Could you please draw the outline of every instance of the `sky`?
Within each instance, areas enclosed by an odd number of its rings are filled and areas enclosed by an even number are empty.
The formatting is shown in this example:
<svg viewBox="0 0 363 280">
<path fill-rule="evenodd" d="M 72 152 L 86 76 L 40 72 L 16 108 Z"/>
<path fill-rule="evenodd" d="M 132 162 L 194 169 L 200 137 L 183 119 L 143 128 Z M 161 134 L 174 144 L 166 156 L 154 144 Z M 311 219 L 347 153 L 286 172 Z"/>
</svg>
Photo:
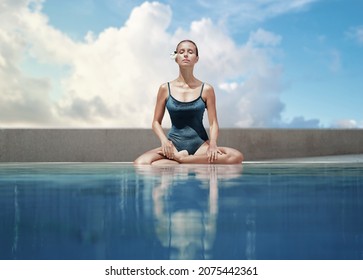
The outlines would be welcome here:
<svg viewBox="0 0 363 280">
<path fill-rule="evenodd" d="M 170 57 L 177 43 L 184 39 L 191 39 L 198 44 L 200 60 L 195 67 L 195 74 L 197 78 L 212 85 L 216 92 L 219 127 L 246 128 L 326 128 L 363 129 L 363 78 L 363 0 L 246 0 L 212 1 L 202 0 L 190 1 L 162 0 L 153 2 L 116 0 L 0 0 L 0 128 L 150 128 L 158 89 L 160 85 L 177 77 L 178 66 Z M 167 112 L 162 123 L 166 127 L 171 126 Z"/>
</svg>

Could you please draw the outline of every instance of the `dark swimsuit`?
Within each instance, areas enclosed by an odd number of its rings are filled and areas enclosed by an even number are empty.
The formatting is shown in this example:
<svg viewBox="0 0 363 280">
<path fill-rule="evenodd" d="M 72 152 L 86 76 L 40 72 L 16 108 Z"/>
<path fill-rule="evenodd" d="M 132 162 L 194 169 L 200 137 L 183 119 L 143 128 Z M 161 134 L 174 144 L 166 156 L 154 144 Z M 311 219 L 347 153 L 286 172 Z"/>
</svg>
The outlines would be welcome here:
<svg viewBox="0 0 363 280">
<path fill-rule="evenodd" d="M 169 95 L 166 104 L 171 120 L 172 126 L 168 134 L 168 139 L 171 140 L 178 151 L 187 150 L 189 154 L 193 155 L 204 142 L 208 140 L 208 136 L 203 125 L 203 117 L 206 105 L 202 98 L 202 94 L 204 86 L 204 82 L 202 85 L 200 95 L 197 99 L 189 102 L 183 102 L 179 101 L 172 96 L 170 89 L 170 85 L 168 82 L 168 87 Z"/>
</svg>

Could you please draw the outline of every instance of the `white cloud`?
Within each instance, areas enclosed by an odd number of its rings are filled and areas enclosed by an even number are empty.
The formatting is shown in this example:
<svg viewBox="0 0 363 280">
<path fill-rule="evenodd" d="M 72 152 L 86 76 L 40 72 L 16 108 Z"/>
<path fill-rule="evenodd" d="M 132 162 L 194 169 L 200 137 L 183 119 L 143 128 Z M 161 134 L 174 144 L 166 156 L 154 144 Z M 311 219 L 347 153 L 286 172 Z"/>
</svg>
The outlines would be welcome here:
<svg viewBox="0 0 363 280">
<path fill-rule="evenodd" d="M 24 37 L 22 19 L 30 12 L 24 7 L 28 1 L 7 1 L 2 3 L 0 11 L 0 113 L 0 126 L 9 125 L 16 125 L 25 126 L 29 123 L 33 123 L 33 126 L 43 125 L 52 122 L 53 118 L 52 106 L 48 95 L 50 88 L 49 78 L 34 78 L 26 76 L 21 70 L 20 67 L 23 57 L 23 52 L 28 46 L 27 38 Z M 32 8 L 36 10 L 36 5 Z M 38 5 L 38 2 L 33 3 Z"/>
<path fill-rule="evenodd" d="M 155 98 L 158 86 L 166 78 L 165 73 L 172 73 L 174 64 L 167 58 L 171 49 L 170 36 L 166 31 L 171 17 L 171 12 L 168 7 L 157 3 L 146 3 L 134 9 L 125 25 L 120 28 L 110 28 L 101 33 L 98 37 L 80 46 L 73 62 L 73 72 L 71 76 L 65 83 L 65 96 L 60 102 L 60 110 L 63 114 L 72 116 L 71 120 L 77 120 L 77 111 L 82 104 L 84 109 L 78 119 L 80 123 L 92 121 L 101 125 L 128 127 L 150 127 Z"/>
<path fill-rule="evenodd" d="M 120 28 L 108 28 L 95 39 L 88 35 L 84 42 L 76 42 L 58 30 L 49 25 L 46 16 L 33 6 L 32 11 L 28 7 L 29 2 L 14 3 L 9 0 L 5 4 L 7 21 L 3 16 L 0 27 L 1 56 L 0 88 L 1 113 L 0 126 L 89 126 L 150 127 L 155 94 L 165 72 L 171 73 L 174 65 L 166 58 L 171 48 L 170 35 L 166 32 L 171 16 L 169 7 L 156 3 L 146 3 L 134 10 L 126 24 Z M 55 67 L 70 66 L 70 75 L 62 79 L 62 97 L 54 102 L 50 97 L 52 90 L 49 76 L 39 79 L 27 75 L 21 68 L 22 62 L 28 55 L 38 62 L 51 64 Z"/>
<path fill-rule="evenodd" d="M 230 0 L 226 1 L 211 2 L 203 1 L 197 1 L 213 18 L 222 19 L 232 25 L 238 23 L 238 25 L 259 22 L 287 13 L 299 11 L 307 8 L 311 4 L 319 0 L 273 0 L 261 1 L 239 0 Z"/>
<path fill-rule="evenodd" d="M 359 26 L 355 27 L 352 27 L 348 30 L 347 35 L 348 37 L 353 39 L 357 41 L 359 44 L 363 46 L 363 26 Z"/>
<path fill-rule="evenodd" d="M 230 83 L 224 82 L 219 85 L 219 89 L 220 89 L 226 92 L 232 92 L 237 89 L 239 85 L 237 84 L 239 83 L 235 82 Z"/>
<path fill-rule="evenodd" d="M 252 44 L 254 46 L 276 46 L 280 44 L 282 37 L 280 36 L 259 28 L 257 31 L 251 33 L 250 36 L 248 43 L 248 44 Z"/>
<path fill-rule="evenodd" d="M 299 117 L 294 117 L 290 122 L 286 122 L 281 125 L 282 127 L 287 128 L 321 128 L 320 120 L 318 119 L 305 119 L 305 117 L 301 116 L 297 116 Z"/>
<path fill-rule="evenodd" d="M 354 129 L 363 128 L 363 121 L 359 122 L 355 120 L 351 119 L 343 119 L 335 121 L 332 125 L 333 128 L 346 129 Z"/>
<path fill-rule="evenodd" d="M 201 57 L 196 69 L 196 75 L 201 79 L 214 85 L 217 93 L 218 114 L 221 126 L 260 127 L 281 126 L 281 114 L 285 106 L 281 101 L 279 96 L 284 87 L 282 81 L 283 68 L 273 62 L 274 51 L 280 44 L 281 36 L 262 29 L 252 32 L 247 43 L 239 47 L 225 31 L 208 17 L 192 22 L 187 29 L 179 29 L 172 33 L 168 30 L 172 17 L 171 7 L 155 2 L 146 2 L 133 10 L 124 26 L 106 29 L 98 35 L 89 32 L 82 41 L 76 41 L 50 25 L 46 16 L 41 11 L 41 1 L 17 1 L 5 0 L 0 14 L 0 126 L 81 127 L 150 127 L 158 87 L 161 83 L 175 78 L 178 73 L 177 66 L 169 58 L 169 54 L 180 39 L 191 38 L 197 42 Z M 53 83 L 51 74 L 36 78 L 21 67 L 28 56 L 40 64 L 45 63 L 55 68 L 67 66 L 69 70 L 61 79 L 59 88 Z M 310 1 L 293 1 L 296 7 Z M 60 91 L 60 96 L 54 97 L 54 91 Z M 281 12 L 282 7 L 276 7 L 275 13 Z M 265 5 L 272 8 L 272 2 Z M 28 3 L 32 3 L 31 10 Z"/>
</svg>

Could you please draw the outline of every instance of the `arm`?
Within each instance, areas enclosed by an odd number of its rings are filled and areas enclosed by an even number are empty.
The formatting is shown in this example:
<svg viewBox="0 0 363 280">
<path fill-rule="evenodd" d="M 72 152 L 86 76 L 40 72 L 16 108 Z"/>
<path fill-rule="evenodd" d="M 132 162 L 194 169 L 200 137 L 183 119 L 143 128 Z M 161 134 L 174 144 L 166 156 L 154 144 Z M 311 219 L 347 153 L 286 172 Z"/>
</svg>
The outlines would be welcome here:
<svg viewBox="0 0 363 280">
<path fill-rule="evenodd" d="M 222 152 L 218 149 L 217 142 L 219 131 L 219 127 L 217 118 L 215 93 L 213 87 L 209 85 L 207 85 L 205 92 L 205 98 L 207 107 L 208 117 L 210 128 L 210 136 L 209 147 L 207 151 L 207 153 L 210 162 L 217 160 L 218 154 L 222 154 Z"/>
<path fill-rule="evenodd" d="M 154 117 L 152 123 L 152 128 L 154 132 L 157 136 L 161 142 L 162 152 L 167 158 L 172 158 L 173 156 L 174 151 L 173 149 L 174 147 L 171 141 L 167 138 L 161 125 L 165 112 L 165 107 L 168 95 L 167 85 L 165 84 L 164 84 L 159 87 L 158 95 L 157 93 L 157 99 L 154 112 Z"/>
</svg>

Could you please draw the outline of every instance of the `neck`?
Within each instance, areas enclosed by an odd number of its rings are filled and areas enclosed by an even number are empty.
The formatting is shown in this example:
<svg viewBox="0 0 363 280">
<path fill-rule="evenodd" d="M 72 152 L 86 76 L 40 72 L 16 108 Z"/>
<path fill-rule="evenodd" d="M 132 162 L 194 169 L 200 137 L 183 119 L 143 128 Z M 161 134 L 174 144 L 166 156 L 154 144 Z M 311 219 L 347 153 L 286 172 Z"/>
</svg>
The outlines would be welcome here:
<svg viewBox="0 0 363 280">
<path fill-rule="evenodd" d="M 178 76 L 177 80 L 183 83 L 188 84 L 192 83 L 196 81 L 196 77 L 195 79 L 193 72 L 193 69 L 189 68 L 180 68 L 179 74 L 179 78 Z"/>
</svg>

